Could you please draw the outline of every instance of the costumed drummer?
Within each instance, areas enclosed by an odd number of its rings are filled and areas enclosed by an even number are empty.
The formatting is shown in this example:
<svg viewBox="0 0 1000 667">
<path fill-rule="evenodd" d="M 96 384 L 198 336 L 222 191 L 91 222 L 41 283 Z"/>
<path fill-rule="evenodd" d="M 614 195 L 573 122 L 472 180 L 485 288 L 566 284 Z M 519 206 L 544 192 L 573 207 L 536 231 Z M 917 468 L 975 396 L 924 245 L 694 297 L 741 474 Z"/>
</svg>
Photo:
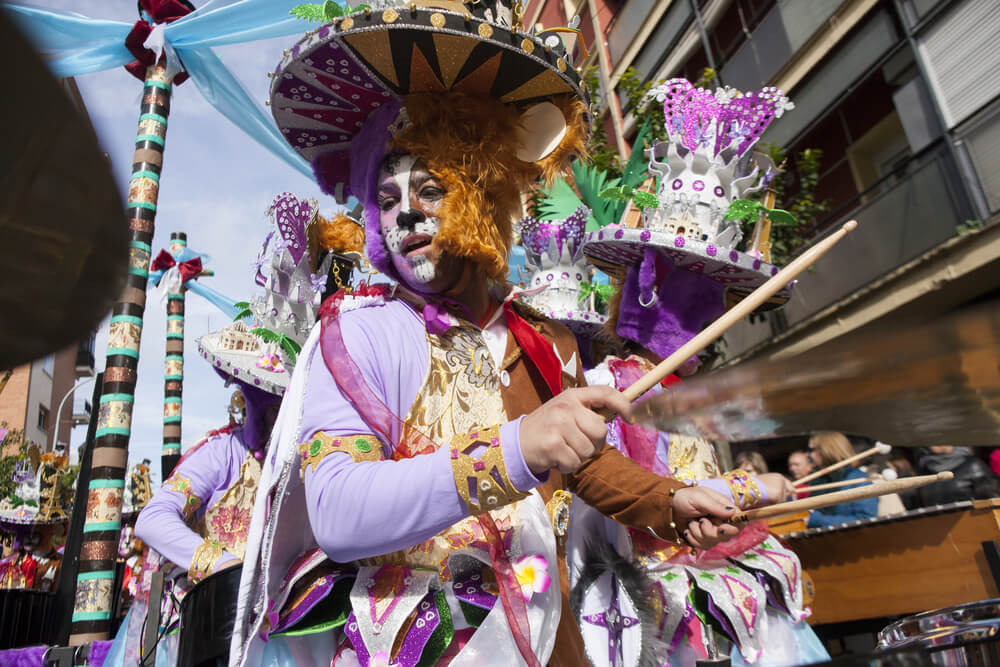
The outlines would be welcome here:
<svg viewBox="0 0 1000 667">
<path fill-rule="evenodd" d="M 751 162 L 750 149 L 786 100 L 778 90 L 768 89 L 743 95 L 697 89 L 684 79 L 673 79 L 650 92 L 664 103 L 668 139 L 649 148 L 650 172 L 658 178 L 657 204 L 617 225 L 588 234 L 583 251 L 616 277 L 617 289 L 612 299 L 609 329 L 620 342 L 621 351 L 587 373 L 588 381 L 625 389 L 725 311 L 727 288 L 746 294 L 777 272 L 758 244 L 743 253 L 735 248 L 743 235 L 737 223 L 723 220 L 731 202 L 745 194 L 764 177 Z M 803 606 L 799 559 L 771 537 L 763 521 L 746 527 L 736 539 L 701 553 L 637 531 L 605 526 L 608 545 L 593 540 L 601 525 L 571 535 L 568 551 L 574 588 L 574 604 L 593 664 L 628 665 L 649 664 L 694 665 L 696 660 L 730 654 L 727 639 L 733 643 L 732 664 L 794 665 L 827 658 L 825 650 L 802 619 L 810 613 Z M 711 442 L 699 438 L 660 433 L 615 419 L 607 440 L 649 471 L 726 494 L 742 509 L 785 500 L 795 489 L 778 473 L 753 474 L 740 469 L 722 475 Z M 678 376 L 694 375 L 700 363 L 694 356 L 679 369 Z M 573 520 L 578 524 L 595 523 L 582 504 Z M 606 620 L 612 615 L 631 620 L 614 624 Z M 673 375 L 666 384 L 683 380 Z"/>
<path fill-rule="evenodd" d="M 305 346 L 281 410 L 262 475 L 244 569 L 231 657 L 232 664 L 476 664 L 583 664 L 579 630 L 570 614 L 560 535 L 566 531 L 566 488 L 617 520 L 671 539 L 688 530 L 692 542 L 706 548 L 737 532 L 734 527 L 690 522 L 697 516 L 729 517 L 734 510 L 721 495 L 650 474 L 604 443 L 606 425 L 594 409 L 608 407 L 627 414 L 630 406 L 619 393 L 605 387 L 584 387 L 575 341 L 568 330 L 512 300 L 504 281 L 513 223 L 522 193 L 535 178 L 554 176 L 582 148 L 588 129 L 585 95 L 559 36 L 522 33 L 515 9 L 504 3 L 448 4 L 460 12 L 405 5 L 355 13 L 307 34 L 286 56 L 273 77 L 271 107 L 284 137 L 312 163 L 321 187 L 331 195 L 353 195 L 365 205 L 368 259 L 397 285 L 374 286 L 330 299 Z"/>
<path fill-rule="evenodd" d="M 136 536 L 166 561 L 162 567 L 174 597 L 181 598 L 191 586 L 214 572 L 242 562 L 262 460 L 278 408 L 296 359 L 295 353 L 314 322 L 324 291 L 350 287 L 351 273 L 363 247 L 363 228 L 345 215 L 327 221 L 318 214 L 318 202 L 283 193 L 275 197 L 267 211 L 272 227 L 258 258 L 255 282 L 265 288 L 264 294 L 249 302 L 233 324 L 198 339 L 198 351 L 228 383 L 236 384 L 240 397 L 231 408 L 231 424 L 203 436 L 185 455 L 139 515 L 135 527 Z M 139 641 L 142 612 L 132 615 L 129 639 Z M 143 568 L 147 586 L 139 592 L 148 596 L 148 576 L 160 563 Z M 165 628 L 177 619 L 172 607 L 164 617 Z M 246 325 L 251 318 L 258 326 Z"/>
</svg>

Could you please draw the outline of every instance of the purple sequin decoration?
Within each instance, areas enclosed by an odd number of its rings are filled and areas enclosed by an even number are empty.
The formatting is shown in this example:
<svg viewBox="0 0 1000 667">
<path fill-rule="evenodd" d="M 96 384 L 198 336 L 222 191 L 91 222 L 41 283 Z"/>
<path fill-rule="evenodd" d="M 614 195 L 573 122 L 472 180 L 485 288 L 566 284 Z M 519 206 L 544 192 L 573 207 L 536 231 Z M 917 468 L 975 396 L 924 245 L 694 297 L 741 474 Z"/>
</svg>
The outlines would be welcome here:
<svg viewBox="0 0 1000 667">
<path fill-rule="evenodd" d="M 772 276 L 776 275 L 778 272 L 779 271 L 777 267 L 776 266 L 772 266 L 770 272 Z"/>
<path fill-rule="evenodd" d="M 582 206 L 573 212 L 571 216 L 563 220 L 538 220 L 529 216 L 521 220 L 518 226 L 521 232 L 521 241 L 527 249 L 537 255 L 544 255 L 549 250 L 549 239 L 555 238 L 557 248 L 561 254 L 565 245 L 573 253 L 583 240 L 584 231 L 587 227 L 587 219 L 590 215 L 590 210 L 586 206 Z"/>
<path fill-rule="evenodd" d="M 756 258 L 753 262 L 753 267 L 756 271 L 760 268 L 761 264 L 761 260 Z"/>
<path fill-rule="evenodd" d="M 672 183 L 672 189 L 676 191 L 680 189 L 683 185 L 683 183 L 681 179 L 677 178 Z"/>
<path fill-rule="evenodd" d="M 736 250 L 731 250 L 729 254 L 730 260 L 733 262 L 737 262 L 739 258 L 739 254 Z"/>
<path fill-rule="evenodd" d="M 685 240 L 684 237 L 679 236 L 677 237 L 676 237 L 674 241 L 674 245 L 679 248 L 683 248 L 685 244 Z"/>
<path fill-rule="evenodd" d="M 732 144 L 741 157 L 758 140 L 775 116 L 776 105 L 785 97 L 779 90 L 770 87 L 733 98 L 727 102 L 720 102 L 712 91 L 696 88 L 687 79 L 676 78 L 663 83 L 665 88 L 664 113 L 668 130 L 672 137 L 693 152 L 700 146 L 705 146 L 714 138 L 713 155 L 717 155 Z"/>
<path fill-rule="evenodd" d="M 695 180 L 692 186 L 694 190 L 698 192 L 702 191 L 705 187 L 705 183 L 701 180 Z"/>
<path fill-rule="evenodd" d="M 620 239 L 623 237 L 624 233 L 623 229 L 619 229 L 615 231 L 614 236 L 615 239 Z"/>
<path fill-rule="evenodd" d="M 312 204 L 307 201 L 300 201 L 293 193 L 283 192 L 274 198 L 268 210 L 273 215 L 280 234 L 293 260 L 297 264 L 308 248 L 308 241 L 306 233 L 306 226 L 316 212 Z"/>
<path fill-rule="evenodd" d="M 648 230 L 643 230 L 640 234 L 640 240 L 643 242 L 648 242 L 651 236 L 650 231 Z"/>
<path fill-rule="evenodd" d="M 725 193 L 724 189 L 720 186 L 715 186 L 714 190 L 713 191 L 716 197 L 724 197 Z"/>
<path fill-rule="evenodd" d="M 707 253 L 709 256 L 713 257 L 715 256 L 717 252 L 717 248 L 713 245 L 708 245 L 706 249 Z"/>
</svg>

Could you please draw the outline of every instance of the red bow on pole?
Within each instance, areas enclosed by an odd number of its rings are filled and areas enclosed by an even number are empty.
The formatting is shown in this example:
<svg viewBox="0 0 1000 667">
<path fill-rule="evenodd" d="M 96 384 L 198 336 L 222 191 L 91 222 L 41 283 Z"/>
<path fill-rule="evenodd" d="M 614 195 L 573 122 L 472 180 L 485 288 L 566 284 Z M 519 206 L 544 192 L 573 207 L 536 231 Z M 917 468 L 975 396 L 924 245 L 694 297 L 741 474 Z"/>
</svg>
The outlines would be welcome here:
<svg viewBox="0 0 1000 667">
<path fill-rule="evenodd" d="M 155 63 L 156 55 L 153 51 L 143 46 L 152 31 L 152 25 L 145 20 L 138 20 L 125 39 L 125 46 L 137 60 L 125 65 L 126 70 L 140 80 L 144 81 L 147 68 Z M 140 0 L 142 8 L 153 20 L 153 24 L 169 23 L 190 13 L 193 9 L 178 0 Z M 180 72 L 174 78 L 174 84 L 179 85 L 188 78 L 187 72 Z"/>
<path fill-rule="evenodd" d="M 177 263 L 173 256 L 166 250 L 161 250 L 157 257 L 153 261 L 151 267 L 152 271 L 166 271 L 176 265 L 183 284 L 199 276 L 203 270 L 201 258 L 197 257 L 192 259 Z"/>
</svg>

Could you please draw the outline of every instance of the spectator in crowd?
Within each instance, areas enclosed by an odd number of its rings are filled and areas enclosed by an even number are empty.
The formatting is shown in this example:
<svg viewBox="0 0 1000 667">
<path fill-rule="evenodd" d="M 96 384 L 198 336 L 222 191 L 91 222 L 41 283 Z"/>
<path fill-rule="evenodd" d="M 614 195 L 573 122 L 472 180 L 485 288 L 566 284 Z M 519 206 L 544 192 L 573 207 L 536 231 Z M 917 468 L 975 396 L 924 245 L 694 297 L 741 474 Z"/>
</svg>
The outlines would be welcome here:
<svg viewBox="0 0 1000 667">
<path fill-rule="evenodd" d="M 876 498 L 869 498 L 809 511 L 808 528 L 834 525 L 877 516 L 878 502 Z M 824 468 L 851 457 L 855 453 L 847 437 L 841 433 L 824 432 L 813 435 L 809 442 L 810 457 L 817 469 Z M 816 485 L 853 479 L 867 479 L 866 473 L 856 466 L 849 465 L 818 478 L 814 481 Z M 831 491 L 814 492 L 820 494 Z"/>
<path fill-rule="evenodd" d="M 742 451 L 735 456 L 735 467 L 757 475 L 768 473 L 768 467 L 762 455 L 756 451 Z"/>
<path fill-rule="evenodd" d="M 795 451 L 790 454 L 788 458 L 788 468 L 790 476 L 793 481 L 797 480 L 813 472 L 815 468 L 808 453 L 804 451 Z"/>
<path fill-rule="evenodd" d="M 1000 481 L 985 463 L 974 456 L 968 447 L 932 446 L 918 457 L 918 474 L 935 474 L 945 471 L 951 471 L 954 475 L 953 480 L 938 482 L 922 487 L 918 490 L 920 502 L 924 506 L 929 506 L 974 499 L 989 498 L 1000 495 Z"/>
</svg>

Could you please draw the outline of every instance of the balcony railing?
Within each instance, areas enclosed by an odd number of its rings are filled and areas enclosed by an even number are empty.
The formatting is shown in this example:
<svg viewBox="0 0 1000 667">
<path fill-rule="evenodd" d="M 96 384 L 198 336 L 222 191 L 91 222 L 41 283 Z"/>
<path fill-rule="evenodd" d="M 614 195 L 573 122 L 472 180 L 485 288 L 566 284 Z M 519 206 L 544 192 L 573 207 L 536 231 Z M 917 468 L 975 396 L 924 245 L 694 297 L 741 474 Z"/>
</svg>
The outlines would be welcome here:
<svg viewBox="0 0 1000 667">
<path fill-rule="evenodd" d="M 956 228 L 965 221 L 966 205 L 961 205 L 952 183 L 955 172 L 945 147 L 939 143 L 937 148 L 926 151 L 911 162 L 909 172 L 895 183 L 894 176 L 887 177 L 839 209 L 822 223 L 822 230 L 836 228 L 849 219 L 858 219 L 859 228 L 830 251 L 815 265 L 814 270 L 801 275 L 791 298 L 782 310 L 769 314 L 766 321 L 752 325 L 742 324 L 728 335 L 726 355 L 731 359 L 741 355 L 775 335 L 815 314 L 956 235 Z"/>
<path fill-rule="evenodd" d="M 79 343 L 76 356 L 75 368 L 76 378 L 94 376 L 94 367 L 95 363 L 94 350 L 94 336 L 91 337 Z"/>
</svg>

